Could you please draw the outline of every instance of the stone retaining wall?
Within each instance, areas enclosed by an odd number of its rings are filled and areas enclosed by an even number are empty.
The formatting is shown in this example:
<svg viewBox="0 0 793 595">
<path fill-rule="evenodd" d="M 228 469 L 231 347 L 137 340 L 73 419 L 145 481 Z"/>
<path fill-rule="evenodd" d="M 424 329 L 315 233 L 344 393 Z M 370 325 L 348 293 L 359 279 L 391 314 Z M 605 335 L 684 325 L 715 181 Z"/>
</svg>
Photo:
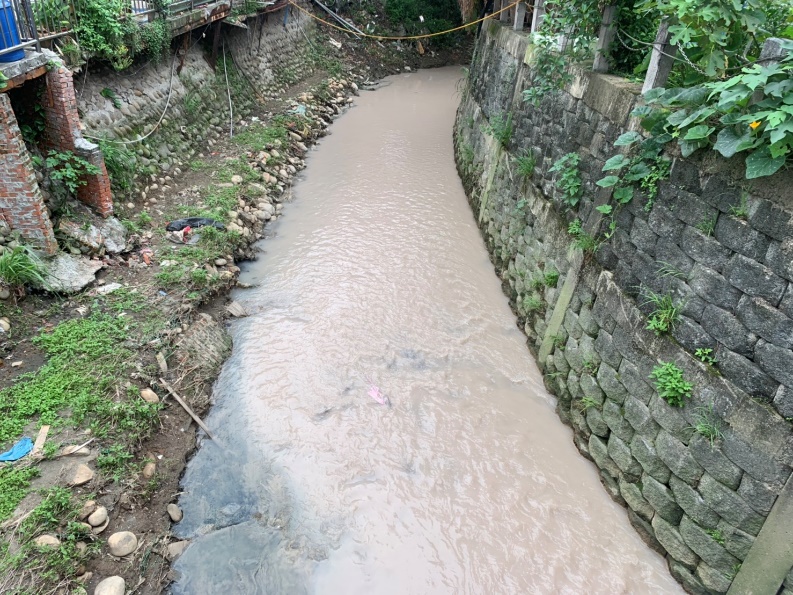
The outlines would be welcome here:
<svg viewBox="0 0 793 595">
<path fill-rule="evenodd" d="M 86 136 L 132 141 L 148 133 L 160 119 L 167 103 L 168 109 L 157 131 L 140 143 L 128 145 L 134 152 L 135 169 L 153 181 L 186 164 L 198 154 L 209 150 L 222 131 L 228 134 L 229 104 L 226 77 L 228 73 L 235 120 L 250 113 L 256 100 L 272 99 L 287 86 L 306 78 L 315 72 L 309 40 L 314 31 L 311 20 L 289 7 L 279 11 L 250 18 L 246 22 L 247 29 L 222 24 L 222 35 L 216 72 L 208 63 L 205 47 L 211 46 L 212 27 L 206 29 L 203 43 L 194 31 L 188 50 L 179 49 L 176 58 L 168 56 L 159 64 L 148 64 L 137 70 L 118 72 L 107 69 L 74 76 Z M 226 71 L 223 62 L 224 50 L 227 60 Z"/>
<path fill-rule="evenodd" d="M 483 28 L 458 114 L 454 137 L 458 166 L 494 262 L 552 392 L 557 395 L 559 417 L 573 428 L 575 442 L 582 454 L 595 462 L 610 496 L 628 508 L 629 519 L 648 544 L 667 558 L 673 575 L 692 593 L 725 593 L 739 572 L 746 577 L 757 568 L 741 567 L 755 542 L 774 538 L 757 537 L 791 474 L 793 457 L 793 178 L 781 176 L 752 185 L 741 179 L 742 164 L 708 157 L 686 160 L 673 156 L 671 171 L 652 203 L 639 194 L 616 217 L 616 233 L 592 255 L 583 255 L 567 232 L 569 223 L 579 218 L 590 231 L 598 228 L 600 216 L 593 208 L 605 199 L 596 182 L 619 134 L 638 127 L 629 114 L 640 99 L 638 87 L 618 78 L 573 69 L 574 81 L 565 92 L 544 98 L 538 107 L 522 101 L 522 91 L 530 85 L 530 68 L 525 64 L 528 37 L 493 24 Z M 681 408 L 672 407 L 657 394 L 650 373 L 660 362 L 675 362 L 694 386 L 693 397 Z M 550 168 L 564 153 L 578 152 L 585 194 L 575 209 L 566 208 Z M 670 335 L 657 336 L 646 328 L 650 307 L 638 294 L 671 295 L 681 314 Z M 789 543 L 780 543 L 766 578 L 791 592 L 793 555 Z M 487 131 L 491 120 L 511 114 L 515 131 L 504 148 Z M 535 173 L 529 180 L 518 172 L 515 158 L 528 152 L 536 157 Z M 724 434 L 712 443 L 693 428 L 706 417 Z M 718 363 L 711 367 L 693 356 L 698 348 L 711 348 Z M 745 204 L 745 217 L 732 215 Z"/>
</svg>

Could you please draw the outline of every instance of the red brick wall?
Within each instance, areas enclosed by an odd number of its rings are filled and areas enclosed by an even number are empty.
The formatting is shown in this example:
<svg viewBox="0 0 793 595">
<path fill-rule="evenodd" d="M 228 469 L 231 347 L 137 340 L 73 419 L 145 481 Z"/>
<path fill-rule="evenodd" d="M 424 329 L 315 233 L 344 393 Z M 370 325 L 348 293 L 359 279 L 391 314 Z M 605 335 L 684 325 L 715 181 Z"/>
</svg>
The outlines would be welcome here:
<svg viewBox="0 0 793 595">
<path fill-rule="evenodd" d="M 92 163 L 99 168 L 100 174 L 85 176 L 85 185 L 78 189 L 78 199 L 92 207 L 102 216 L 109 216 L 114 211 L 110 184 L 103 158 L 98 146 L 82 138 L 76 99 L 71 72 L 63 67 L 51 69 L 46 76 L 46 91 L 42 99 L 46 122 L 45 145 L 49 148 L 57 150 L 70 151 Z"/>
<path fill-rule="evenodd" d="M 27 149 L 22 138 L 9 98 L 6 94 L 0 94 L 0 216 L 12 230 L 18 230 L 27 242 L 42 249 L 49 254 L 54 254 L 58 249 L 51 223 L 48 217 Z"/>
</svg>

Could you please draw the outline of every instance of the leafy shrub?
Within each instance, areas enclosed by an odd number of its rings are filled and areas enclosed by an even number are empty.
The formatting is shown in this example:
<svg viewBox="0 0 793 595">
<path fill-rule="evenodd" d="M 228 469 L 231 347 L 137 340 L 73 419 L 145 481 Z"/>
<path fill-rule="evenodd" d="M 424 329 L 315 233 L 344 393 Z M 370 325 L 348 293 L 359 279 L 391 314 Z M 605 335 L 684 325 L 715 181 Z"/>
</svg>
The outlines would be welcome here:
<svg viewBox="0 0 793 595">
<path fill-rule="evenodd" d="M 516 157 L 515 156 L 515 161 L 518 173 L 525 178 L 530 178 L 533 176 L 536 164 L 535 158 L 531 150 L 526 150 Z"/>
<path fill-rule="evenodd" d="M 670 331 L 679 318 L 679 312 L 670 295 L 659 295 L 644 287 L 645 299 L 644 305 L 649 304 L 653 305 L 654 309 L 649 315 L 646 329 L 654 331 L 657 336 Z"/>
<path fill-rule="evenodd" d="M 87 182 L 83 179 L 85 175 L 97 175 L 101 171 L 94 165 L 70 151 L 50 151 L 45 160 L 45 165 L 50 171 L 50 177 L 52 180 L 62 182 L 66 188 L 71 194 L 75 193 L 80 186 L 84 186 Z"/>
<path fill-rule="evenodd" d="M 582 182 L 578 168 L 580 161 L 580 156 L 576 153 L 568 153 L 555 162 L 549 171 L 560 173 L 556 181 L 556 185 L 562 192 L 563 196 L 563 200 L 568 206 L 572 207 L 578 204 L 582 193 Z"/>
<path fill-rule="evenodd" d="M 488 124 L 484 126 L 484 130 L 495 138 L 503 148 L 507 148 L 512 136 L 513 130 L 512 114 L 510 113 L 505 116 L 503 112 L 491 116 Z"/>
<path fill-rule="evenodd" d="M 660 397 L 667 401 L 672 406 L 679 407 L 683 407 L 684 403 L 684 399 L 690 398 L 693 386 L 684 380 L 682 371 L 673 362 L 662 362 L 660 366 L 654 367 L 650 377 L 655 378 L 655 385 Z"/>
<path fill-rule="evenodd" d="M 115 190 L 125 194 L 132 190 L 135 170 L 135 159 L 133 153 L 123 145 L 106 140 L 100 140 L 99 145 L 103 155 L 105 165 L 112 184 Z"/>
</svg>

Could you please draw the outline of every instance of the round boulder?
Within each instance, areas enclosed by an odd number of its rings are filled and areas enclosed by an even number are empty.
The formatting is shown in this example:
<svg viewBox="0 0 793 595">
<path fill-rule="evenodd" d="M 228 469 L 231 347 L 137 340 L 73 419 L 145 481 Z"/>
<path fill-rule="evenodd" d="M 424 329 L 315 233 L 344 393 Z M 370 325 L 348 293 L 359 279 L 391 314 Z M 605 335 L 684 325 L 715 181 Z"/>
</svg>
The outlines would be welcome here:
<svg viewBox="0 0 793 595">
<path fill-rule="evenodd" d="M 122 557 L 128 555 L 137 549 L 138 542 L 136 536 L 131 532 L 125 531 L 115 533 L 108 538 L 108 546 L 111 554 L 117 557 Z"/>
<path fill-rule="evenodd" d="M 101 581 L 95 588 L 94 595 L 124 595 L 126 586 L 125 581 L 121 576 L 112 576 Z"/>
</svg>

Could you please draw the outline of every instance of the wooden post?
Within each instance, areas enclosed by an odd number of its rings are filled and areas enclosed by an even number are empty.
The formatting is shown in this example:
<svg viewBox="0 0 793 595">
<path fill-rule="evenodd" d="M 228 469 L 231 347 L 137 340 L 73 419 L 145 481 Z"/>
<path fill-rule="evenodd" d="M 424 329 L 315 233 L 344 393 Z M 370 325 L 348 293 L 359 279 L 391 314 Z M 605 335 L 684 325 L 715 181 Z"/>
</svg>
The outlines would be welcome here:
<svg viewBox="0 0 793 595">
<path fill-rule="evenodd" d="M 517 31 L 522 31 L 524 26 L 524 22 L 527 9 L 525 2 L 521 2 L 515 6 L 515 13 L 513 29 Z"/>
<path fill-rule="evenodd" d="M 531 33 L 535 33 L 540 27 L 545 14 L 545 9 L 544 0 L 534 0 L 532 20 Z"/>
<path fill-rule="evenodd" d="M 661 87 L 665 85 L 674 64 L 674 58 L 677 51 L 677 47 L 669 42 L 670 37 L 668 21 L 664 19 L 661 23 L 654 44 L 648 69 L 642 90 L 642 94 L 651 89 Z"/>
<path fill-rule="evenodd" d="M 607 57 L 609 49 L 613 42 L 616 30 L 616 25 L 615 20 L 617 9 L 617 5 L 607 5 L 603 11 L 602 19 L 596 51 L 593 66 L 593 71 L 605 73 L 609 71 L 609 63 Z"/>
</svg>

